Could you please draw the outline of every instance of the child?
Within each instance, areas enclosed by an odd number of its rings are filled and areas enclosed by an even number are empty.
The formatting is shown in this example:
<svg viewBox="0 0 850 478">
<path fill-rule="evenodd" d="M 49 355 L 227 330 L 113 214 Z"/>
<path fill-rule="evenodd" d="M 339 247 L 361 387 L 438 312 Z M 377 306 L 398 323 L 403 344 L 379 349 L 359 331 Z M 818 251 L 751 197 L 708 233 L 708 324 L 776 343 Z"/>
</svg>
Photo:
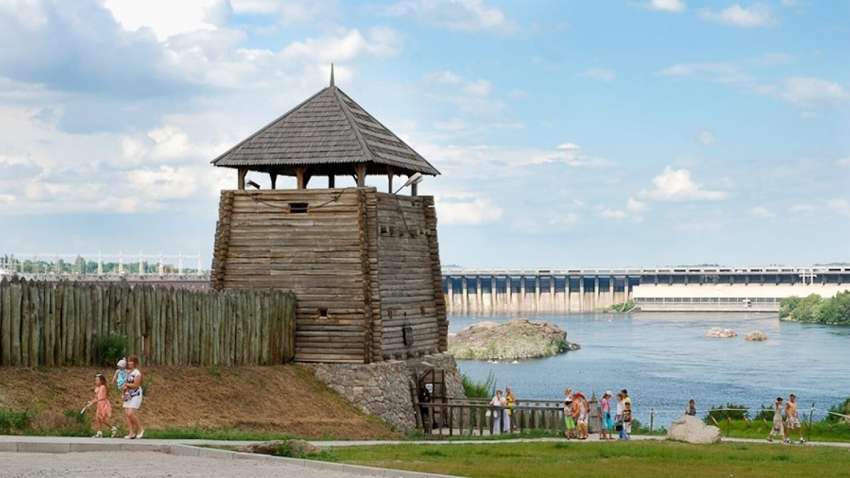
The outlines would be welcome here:
<svg viewBox="0 0 850 478">
<path fill-rule="evenodd" d="M 115 384 L 118 390 L 123 396 L 124 390 L 124 386 L 126 382 L 127 376 L 127 372 L 126 368 L 127 364 L 125 358 L 121 358 L 117 363 L 117 368 L 114 373 L 112 379 L 112 383 Z"/>
<path fill-rule="evenodd" d="M 576 425 L 574 419 L 572 418 L 573 398 L 571 389 L 566 389 L 564 393 L 565 393 L 564 407 L 565 429 L 565 438 L 569 439 L 574 438 Z"/>
<path fill-rule="evenodd" d="M 600 440 L 611 440 L 612 436 L 611 432 L 613 428 L 613 420 L 611 412 L 611 407 L 610 400 L 612 397 L 612 391 L 606 391 L 603 395 L 600 404 L 602 419 L 600 434 Z"/>
<path fill-rule="evenodd" d="M 579 433 L 579 437 L 582 441 L 588 439 L 589 435 L 588 425 L 589 415 L 589 404 L 586 398 L 580 393 L 578 401 L 579 405 L 579 410 L 577 424 Z"/>
<path fill-rule="evenodd" d="M 87 407 L 96 403 L 95 421 L 94 421 L 96 433 L 92 438 L 103 438 L 102 429 L 104 426 L 111 427 L 111 437 L 115 437 L 117 433 L 117 427 L 110 426 L 109 422 L 111 417 L 112 407 L 108 399 L 108 392 L 106 378 L 101 374 L 96 374 L 95 379 L 95 399 L 87 403 Z"/>
<path fill-rule="evenodd" d="M 770 442 L 772 442 L 775 436 L 783 436 L 785 435 L 782 413 L 783 398 L 779 397 L 778 396 L 774 404 L 774 409 L 773 422 L 771 430 L 767 439 Z"/>
<path fill-rule="evenodd" d="M 695 416 L 697 415 L 696 404 L 694 399 L 690 399 L 688 403 L 688 406 L 685 412 L 686 415 L 691 416 Z"/>
</svg>

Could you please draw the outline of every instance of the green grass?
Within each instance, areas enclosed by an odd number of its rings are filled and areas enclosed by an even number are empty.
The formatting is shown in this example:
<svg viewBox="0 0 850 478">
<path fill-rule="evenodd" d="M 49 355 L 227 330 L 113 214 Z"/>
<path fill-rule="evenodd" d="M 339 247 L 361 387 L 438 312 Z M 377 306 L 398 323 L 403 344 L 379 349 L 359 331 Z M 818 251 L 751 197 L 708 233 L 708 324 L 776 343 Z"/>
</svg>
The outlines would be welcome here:
<svg viewBox="0 0 850 478">
<path fill-rule="evenodd" d="M 488 375 L 487 379 L 483 382 L 477 382 L 469 377 L 465 374 L 462 374 L 461 378 L 466 398 L 479 398 L 490 399 L 495 395 L 496 383 L 495 373 L 491 371 Z"/>
<path fill-rule="evenodd" d="M 317 458 L 331 461 L 435 473 L 486 478 L 532 477 L 541 478 L 572 476 L 600 478 L 683 477 L 828 477 L 850 476 L 850 454 L 848 450 L 823 447 L 792 447 L 777 445 L 726 444 L 702 446 L 668 442 L 641 442 L 581 443 L 558 442 L 554 443 L 491 443 L 471 445 L 403 445 L 341 448 L 325 451 Z"/>
<path fill-rule="evenodd" d="M 850 442 L 850 425 L 840 422 L 819 421 L 813 423 L 810 427 L 807 423 L 803 424 L 803 435 L 806 440 L 811 441 L 836 442 Z M 730 421 L 718 421 L 723 436 L 739 438 L 748 438 L 765 439 L 768 435 L 772 426 L 772 422 L 761 420 L 746 421 L 742 420 L 734 420 Z M 796 431 L 791 434 L 792 439 L 797 439 L 799 435 Z"/>
<path fill-rule="evenodd" d="M 236 429 L 207 429 L 196 427 L 174 427 L 176 428 L 156 429 L 146 429 L 145 434 L 145 438 L 170 439 L 192 439 L 215 440 L 240 441 L 261 441 L 288 440 L 293 438 L 292 435 L 270 432 L 266 432 L 248 431 Z"/>
</svg>

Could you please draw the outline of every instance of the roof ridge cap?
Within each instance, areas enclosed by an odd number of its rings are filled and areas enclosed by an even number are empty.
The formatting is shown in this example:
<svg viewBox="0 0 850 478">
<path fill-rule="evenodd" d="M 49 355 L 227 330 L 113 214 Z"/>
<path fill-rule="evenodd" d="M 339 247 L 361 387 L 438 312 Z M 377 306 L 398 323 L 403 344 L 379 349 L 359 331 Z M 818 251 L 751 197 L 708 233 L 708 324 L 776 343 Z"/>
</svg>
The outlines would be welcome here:
<svg viewBox="0 0 850 478">
<path fill-rule="evenodd" d="M 315 98 L 322 94 L 327 89 L 332 87 L 327 87 L 320 90 L 285 113 L 277 117 L 266 125 L 262 127 L 246 138 L 221 154 L 211 161 L 211 164 L 216 165 L 216 163 L 232 152 L 236 151 L 243 145 L 287 117 L 300 109 Z"/>
<path fill-rule="evenodd" d="M 374 121 L 390 135 L 394 137 L 412 152 L 413 152 L 416 157 L 428 166 L 438 175 L 441 173 L 426 159 L 400 137 L 387 127 L 379 120 L 364 108 L 355 100 L 339 89 L 338 92 L 344 95 L 368 115 Z M 362 139 L 358 129 L 358 138 Z M 369 150 L 370 154 L 375 157 L 371 150 Z M 366 146 L 368 150 L 368 145 L 366 145 Z"/>
<path fill-rule="evenodd" d="M 376 162 L 376 156 L 373 151 L 369 148 L 368 144 L 363 137 L 355 120 L 354 119 L 352 114 L 344 100 L 340 97 L 340 93 L 345 94 L 342 90 L 335 86 L 332 86 L 335 99 L 342 110 L 344 115 L 350 126 L 351 126 L 360 145 L 367 157 L 368 161 Z"/>
</svg>

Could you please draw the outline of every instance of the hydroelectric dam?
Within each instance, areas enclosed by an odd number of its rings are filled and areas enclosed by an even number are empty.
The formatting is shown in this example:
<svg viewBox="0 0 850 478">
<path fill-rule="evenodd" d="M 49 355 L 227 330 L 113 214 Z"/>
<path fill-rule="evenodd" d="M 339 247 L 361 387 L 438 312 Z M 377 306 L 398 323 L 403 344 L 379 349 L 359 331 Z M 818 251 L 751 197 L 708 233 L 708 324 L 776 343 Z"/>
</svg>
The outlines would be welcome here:
<svg viewBox="0 0 850 478">
<path fill-rule="evenodd" d="M 777 312 L 782 299 L 793 296 L 806 296 L 814 293 L 827 298 L 850 288 L 850 266 L 760 267 L 699 267 L 642 268 L 573 268 L 528 270 L 444 268 L 443 273 L 443 288 L 448 312 L 452 314 L 559 313 L 594 312 L 608 310 L 611 306 L 632 301 L 641 311 L 732 311 Z"/>
</svg>

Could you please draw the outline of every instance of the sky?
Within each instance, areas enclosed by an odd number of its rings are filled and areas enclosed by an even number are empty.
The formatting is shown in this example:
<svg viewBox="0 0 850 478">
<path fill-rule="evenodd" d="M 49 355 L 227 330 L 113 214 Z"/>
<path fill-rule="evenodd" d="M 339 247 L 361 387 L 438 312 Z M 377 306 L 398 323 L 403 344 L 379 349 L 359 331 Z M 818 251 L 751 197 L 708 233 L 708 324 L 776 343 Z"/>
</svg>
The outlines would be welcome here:
<svg viewBox="0 0 850 478">
<path fill-rule="evenodd" d="M 377 1 L 161 0 L 0 0 L 0 252 L 25 254 L 119 252 L 211 254 L 220 189 L 235 188 L 236 173 L 209 165 L 213 158 L 327 85 L 332 61 L 337 85 L 430 161 L 443 174 L 423 181 L 419 192 L 436 196 L 442 263 L 474 267 L 654 266 L 682 264 L 805 264 L 850 260 L 850 1 L 783 0 L 779 1 L 610 0 L 594 1 L 400 0 Z M 367 181 L 385 189 L 385 177 Z M 268 178 L 248 175 L 265 186 Z"/>
</svg>

